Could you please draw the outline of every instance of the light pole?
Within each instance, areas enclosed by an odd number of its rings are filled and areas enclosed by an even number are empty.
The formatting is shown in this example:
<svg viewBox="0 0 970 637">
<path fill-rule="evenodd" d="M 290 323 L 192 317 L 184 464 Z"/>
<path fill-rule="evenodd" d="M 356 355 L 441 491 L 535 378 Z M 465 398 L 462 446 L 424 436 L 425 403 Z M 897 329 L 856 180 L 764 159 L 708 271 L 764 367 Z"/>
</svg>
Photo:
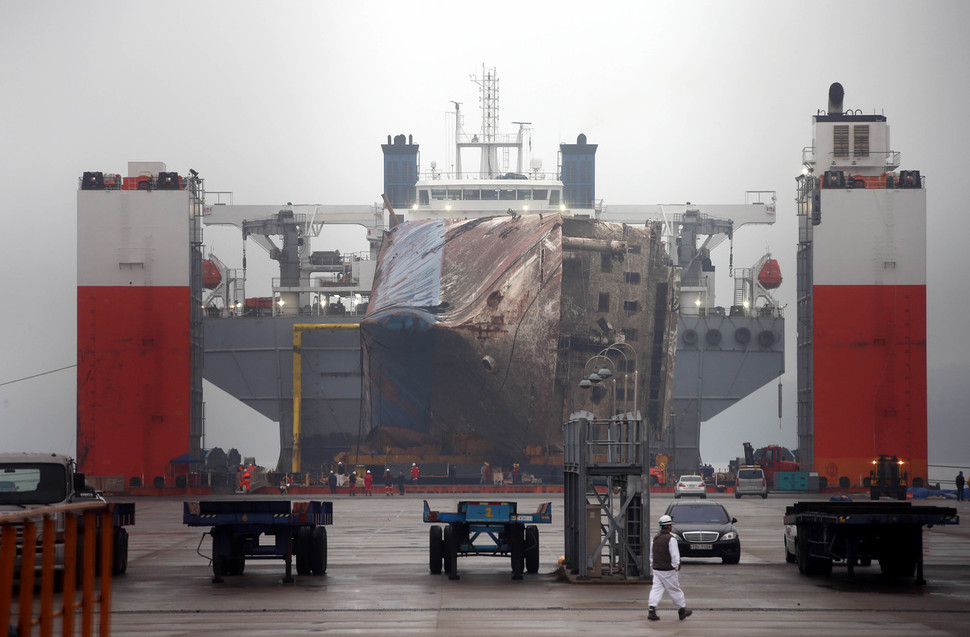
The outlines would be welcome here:
<svg viewBox="0 0 970 637">
<path fill-rule="evenodd" d="M 585 389 L 589 389 L 605 380 L 613 378 L 613 389 L 611 397 L 611 403 L 609 419 L 613 418 L 613 411 L 615 411 L 615 375 L 611 369 L 605 365 L 615 365 L 615 363 L 607 356 L 601 352 L 589 358 L 584 365 L 583 370 L 584 375 L 579 384 L 580 388 Z M 586 375 L 586 370 L 591 362 L 600 358 L 605 359 L 606 363 L 598 370 Z"/>
<path fill-rule="evenodd" d="M 623 369 L 624 407 L 628 406 L 629 394 L 627 380 L 629 373 L 629 360 L 623 348 L 628 348 L 633 357 L 633 369 L 634 381 L 632 410 L 628 410 L 635 420 L 638 416 L 638 353 L 634 347 L 625 342 L 620 341 L 611 344 L 604 348 L 598 353 L 587 360 L 583 370 L 584 377 L 580 382 L 580 388 L 589 388 L 606 378 L 614 376 L 607 366 L 602 368 L 597 372 L 585 377 L 586 370 L 590 362 L 598 358 L 604 358 L 611 365 L 617 365 L 608 354 L 613 351 L 623 356 Z M 614 387 L 614 408 L 615 406 L 615 385 Z M 614 414 L 610 414 L 611 419 Z"/>
</svg>

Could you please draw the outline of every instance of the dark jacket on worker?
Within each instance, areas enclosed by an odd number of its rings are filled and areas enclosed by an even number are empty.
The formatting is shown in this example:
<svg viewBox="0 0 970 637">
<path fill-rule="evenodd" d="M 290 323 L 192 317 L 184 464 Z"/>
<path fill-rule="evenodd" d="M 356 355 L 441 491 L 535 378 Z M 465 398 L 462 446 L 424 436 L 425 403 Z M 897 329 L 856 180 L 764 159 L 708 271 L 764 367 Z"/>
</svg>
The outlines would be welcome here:
<svg viewBox="0 0 970 637">
<path fill-rule="evenodd" d="M 661 527 L 660 531 L 654 538 L 652 545 L 652 568 L 655 570 L 665 571 L 674 570 L 672 563 L 672 557 L 670 551 L 670 542 L 671 536 L 670 531 L 670 527 Z"/>
</svg>

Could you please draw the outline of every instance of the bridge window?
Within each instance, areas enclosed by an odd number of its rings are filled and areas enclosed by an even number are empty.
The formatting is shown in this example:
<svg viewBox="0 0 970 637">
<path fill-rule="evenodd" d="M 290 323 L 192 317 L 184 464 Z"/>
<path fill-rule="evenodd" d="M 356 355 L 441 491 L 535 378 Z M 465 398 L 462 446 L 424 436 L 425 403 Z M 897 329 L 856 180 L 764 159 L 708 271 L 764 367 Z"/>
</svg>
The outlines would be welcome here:
<svg viewBox="0 0 970 637">
<path fill-rule="evenodd" d="M 477 189 L 466 189 L 462 191 L 462 198 L 465 200 L 480 200 L 482 197 L 481 190 Z"/>
<path fill-rule="evenodd" d="M 532 196 L 533 194 L 531 189 L 518 189 L 516 192 L 516 196 L 517 200 L 532 200 Z"/>
<path fill-rule="evenodd" d="M 533 199 L 539 201 L 545 201 L 548 197 L 548 191 L 545 189 L 534 189 L 532 192 Z"/>
<path fill-rule="evenodd" d="M 491 189 L 483 189 L 481 192 L 481 200 L 498 200 L 498 191 Z"/>
<path fill-rule="evenodd" d="M 499 200 L 515 200 L 515 195 L 516 191 L 511 189 L 501 189 L 497 192 L 499 192 Z"/>
<path fill-rule="evenodd" d="M 419 204 L 424 205 L 429 205 L 429 192 L 425 189 L 418 190 Z"/>
<path fill-rule="evenodd" d="M 447 189 L 447 200 L 461 200 L 461 189 Z"/>
<path fill-rule="evenodd" d="M 560 190 L 556 189 L 550 191 L 549 200 L 549 205 L 559 205 L 561 195 L 560 194 Z"/>
<path fill-rule="evenodd" d="M 446 200 L 446 189 L 442 188 L 432 188 L 431 191 L 431 198 L 434 200 Z"/>
</svg>

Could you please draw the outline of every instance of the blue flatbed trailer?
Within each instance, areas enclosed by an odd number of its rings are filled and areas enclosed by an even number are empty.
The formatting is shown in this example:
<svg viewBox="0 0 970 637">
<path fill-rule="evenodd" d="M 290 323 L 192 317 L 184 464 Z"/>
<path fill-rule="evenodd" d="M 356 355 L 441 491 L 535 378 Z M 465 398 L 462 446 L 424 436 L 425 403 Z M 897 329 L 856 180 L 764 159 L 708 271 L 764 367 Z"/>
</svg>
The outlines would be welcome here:
<svg viewBox="0 0 970 637">
<path fill-rule="evenodd" d="M 212 554 L 213 582 L 220 583 L 225 575 L 242 575 L 246 559 L 283 559 L 285 563 L 284 583 L 292 583 L 292 557 L 296 557 L 297 575 L 323 575 L 327 567 L 327 539 L 325 525 L 332 524 L 332 503 L 320 501 L 292 501 L 273 499 L 234 499 L 219 500 L 188 501 L 183 503 L 183 524 L 196 527 L 212 527 L 207 533 L 212 536 Z M 274 541 L 270 544 L 259 542 L 262 535 L 272 536 Z"/>
<path fill-rule="evenodd" d="M 915 505 L 909 502 L 877 502 L 830 501 L 826 502 L 797 502 L 787 508 L 784 518 L 786 527 L 785 546 L 787 562 L 797 562 L 800 573 L 807 575 L 830 575 L 834 561 L 846 564 L 848 576 L 853 577 L 855 566 L 867 566 L 877 559 L 884 575 L 892 577 L 911 577 L 915 573 L 915 584 L 925 584 L 923 572 L 922 526 L 960 524 L 956 508 Z M 788 544 L 794 544 L 793 551 Z"/>
<path fill-rule="evenodd" d="M 424 522 L 435 524 L 429 530 L 429 569 L 432 574 L 440 574 L 443 570 L 449 575 L 449 579 L 459 579 L 457 567 L 457 556 L 494 556 L 511 558 L 512 579 L 521 579 L 523 570 L 535 574 L 539 567 L 539 533 L 535 524 L 551 524 L 551 502 L 541 504 L 535 513 L 517 513 L 517 502 L 479 501 L 459 501 L 457 513 L 432 511 L 427 501 L 424 501 Z M 441 527 L 435 523 L 445 523 Z"/>
</svg>

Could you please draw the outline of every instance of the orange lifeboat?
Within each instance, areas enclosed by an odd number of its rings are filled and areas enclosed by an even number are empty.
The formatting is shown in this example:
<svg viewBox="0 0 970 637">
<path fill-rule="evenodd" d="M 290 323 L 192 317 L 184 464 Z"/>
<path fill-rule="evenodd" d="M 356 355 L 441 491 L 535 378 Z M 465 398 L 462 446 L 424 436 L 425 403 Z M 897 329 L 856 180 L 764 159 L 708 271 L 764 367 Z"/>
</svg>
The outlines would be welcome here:
<svg viewBox="0 0 970 637">
<path fill-rule="evenodd" d="M 221 282 L 221 274 L 216 264 L 211 259 L 204 259 L 202 265 L 203 287 L 210 290 L 216 288 Z"/>
<path fill-rule="evenodd" d="M 760 285 L 764 288 L 769 290 L 778 288 L 781 284 L 783 279 L 781 274 L 780 267 L 776 259 L 766 258 L 757 275 Z"/>
</svg>

